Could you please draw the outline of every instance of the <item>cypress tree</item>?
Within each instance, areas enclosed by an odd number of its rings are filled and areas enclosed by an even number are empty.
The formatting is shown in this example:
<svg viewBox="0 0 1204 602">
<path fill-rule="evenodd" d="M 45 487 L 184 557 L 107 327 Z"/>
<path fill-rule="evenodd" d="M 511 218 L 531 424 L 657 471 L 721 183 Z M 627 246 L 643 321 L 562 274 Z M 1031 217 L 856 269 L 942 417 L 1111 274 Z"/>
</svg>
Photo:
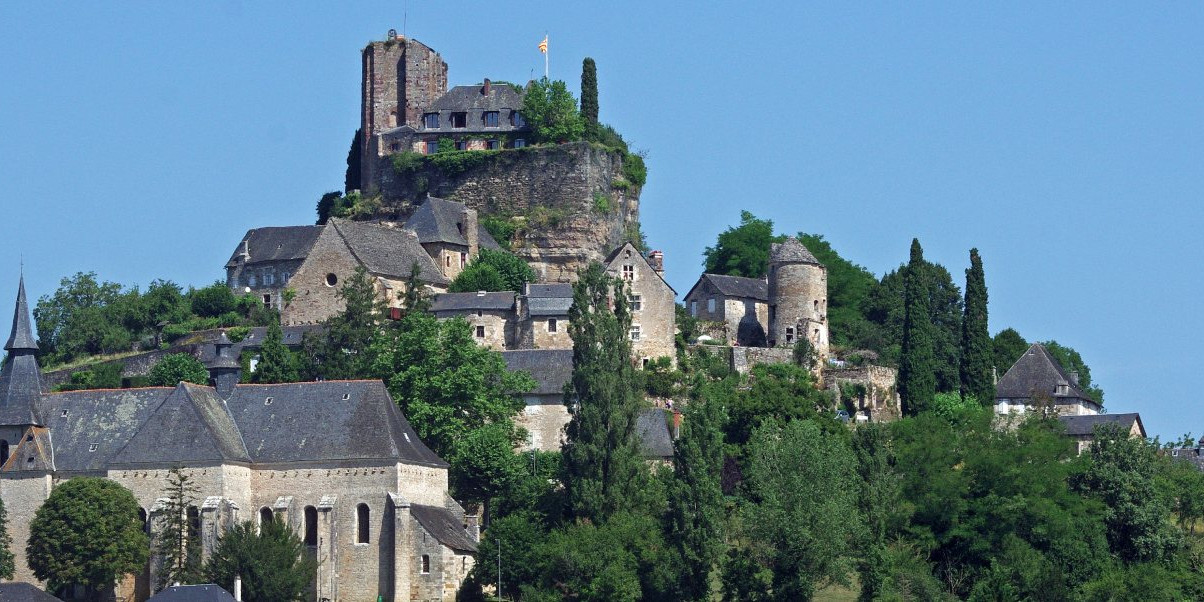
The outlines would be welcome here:
<svg viewBox="0 0 1204 602">
<path fill-rule="evenodd" d="M 587 135 L 592 135 L 597 131 L 599 110 L 598 101 L 598 93 L 595 61 L 587 56 L 583 61 L 581 81 L 581 91 L 580 112 L 584 121 Z"/>
<path fill-rule="evenodd" d="M 593 263 L 583 272 L 574 287 L 574 300 L 569 313 L 570 335 L 573 342 L 573 369 L 571 381 L 566 387 L 565 403 L 571 417 L 566 429 L 567 440 L 562 450 L 568 513 L 572 518 L 587 519 L 598 525 L 617 512 L 632 509 L 640 498 L 647 472 L 639 450 L 635 430 L 641 399 L 637 386 L 640 380 L 632 364 L 629 334 L 631 322 L 627 291 L 622 281 L 608 276 L 599 263 Z"/>
<path fill-rule="evenodd" d="M 966 281 L 964 311 L 962 325 L 960 374 L 962 397 L 972 396 L 983 404 L 990 404 L 994 396 L 994 385 L 992 381 L 993 346 L 988 327 L 988 298 L 982 262 L 977 249 L 971 249 L 970 254 L 971 266 L 966 271 Z"/>
<path fill-rule="evenodd" d="M 199 515 L 190 516 L 190 511 L 196 511 L 198 488 L 194 481 L 177 466 L 168 471 L 168 487 L 163 500 L 163 508 L 155 523 L 158 531 L 155 552 L 161 559 L 162 565 L 157 590 L 160 591 L 176 583 L 188 585 L 201 582 L 201 547 L 199 525 Z"/>
<path fill-rule="evenodd" d="M 681 436 L 674 444 L 674 479 L 670 487 L 669 506 L 670 538 L 680 556 L 682 566 L 678 572 L 678 590 L 681 599 L 703 601 L 710 599 L 710 574 L 723 555 L 724 506 L 721 478 L 724 461 L 723 440 L 724 412 L 718 400 L 697 400 L 688 406 Z"/>
<path fill-rule="evenodd" d="M 354 135 L 349 151 L 346 162 L 347 167 L 345 174 L 345 187 L 344 192 L 349 193 L 362 188 L 361 177 L 361 162 L 360 147 L 362 143 L 362 133 L 361 129 L 357 129 Z"/>
<path fill-rule="evenodd" d="M 7 514 L 1 499 L 0 502 L 0 579 L 9 580 L 13 579 L 15 568 L 15 558 L 11 549 L 12 541 L 7 529 Z"/>
<path fill-rule="evenodd" d="M 923 257 L 923 252 L 918 239 L 913 239 L 905 281 L 904 300 L 904 317 L 898 387 L 905 413 L 914 415 L 923 410 L 931 401 L 936 392 L 933 343 L 928 274 Z"/>
<path fill-rule="evenodd" d="M 273 321 L 268 327 L 260 353 L 261 358 L 253 377 L 254 382 L 261 383 L 286 383 L 299 381 L 299 376 L 296 361 L 292 353 L 283 343 L 282 329 L 278 321 Z"/>
</svg>

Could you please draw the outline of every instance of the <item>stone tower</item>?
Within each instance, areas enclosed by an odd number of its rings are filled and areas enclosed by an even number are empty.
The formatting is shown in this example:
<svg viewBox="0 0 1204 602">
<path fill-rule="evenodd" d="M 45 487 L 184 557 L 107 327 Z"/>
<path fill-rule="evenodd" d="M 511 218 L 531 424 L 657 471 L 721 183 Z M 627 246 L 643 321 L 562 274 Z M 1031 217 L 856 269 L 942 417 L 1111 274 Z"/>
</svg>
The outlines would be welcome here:
<svg viewBox="0 0 1204 602">
<path fill-rule="evenodd" d="M 769 341 L 771 346 L 791 346 L 803 336 L 810 342 L 816 358 L 821 364 L 827 359 L 829 352 L 829 334 L 826 316 L 827 290 L 827 270 L 797 238 L 791 237 L 784 242 L 771 244 L 768 277 L 769 297 Z"/>
<path fill-rule="evenodd" d="M 362 51 L 361 152 L 361 186 L 372 189 L 380 152 L 379 134 L 403 126 L 418 128 L 424 109 L 448 91 L 448 67 L 439 54 L 419 41 L 405 38 L 391 29 L 386 40 L 370 42 Z"/>
</svg>

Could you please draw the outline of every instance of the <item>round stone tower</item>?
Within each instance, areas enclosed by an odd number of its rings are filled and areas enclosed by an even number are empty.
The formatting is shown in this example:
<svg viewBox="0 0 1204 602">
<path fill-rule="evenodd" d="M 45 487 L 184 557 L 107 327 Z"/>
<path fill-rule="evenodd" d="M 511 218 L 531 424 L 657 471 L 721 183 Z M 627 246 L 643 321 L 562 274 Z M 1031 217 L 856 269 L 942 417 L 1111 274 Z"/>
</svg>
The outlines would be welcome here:
<svg viewBox="0 0 1204 602">
<path fill-rule="evenodd" d="M 820 365 L 827 359 L 829 351 L 829 335 L 826 317 L 827 291 L 827 270 L 797 238 L 791 237 L 784 242 L 771 244 L 768 277 L 769 299 L 769 341 L 771 346 L 792 346 L 803 337 L 808 340 Z"/>
</svg>

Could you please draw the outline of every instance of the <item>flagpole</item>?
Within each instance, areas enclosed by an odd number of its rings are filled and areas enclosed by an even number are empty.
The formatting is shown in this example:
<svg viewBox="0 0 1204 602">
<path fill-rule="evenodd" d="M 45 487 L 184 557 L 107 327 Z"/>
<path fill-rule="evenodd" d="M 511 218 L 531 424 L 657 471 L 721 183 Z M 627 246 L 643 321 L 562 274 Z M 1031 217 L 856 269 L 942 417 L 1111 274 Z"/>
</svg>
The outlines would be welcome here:
<svg viewBox="0 0 1204 602">
<path fill-rule="evenodd" d="M 545 49 L 545 79 L 549 78 L 549 53 L 547 49 Z M 548 41 L 548 35 L 545 31 L 545 45 Z"/>
</svg>

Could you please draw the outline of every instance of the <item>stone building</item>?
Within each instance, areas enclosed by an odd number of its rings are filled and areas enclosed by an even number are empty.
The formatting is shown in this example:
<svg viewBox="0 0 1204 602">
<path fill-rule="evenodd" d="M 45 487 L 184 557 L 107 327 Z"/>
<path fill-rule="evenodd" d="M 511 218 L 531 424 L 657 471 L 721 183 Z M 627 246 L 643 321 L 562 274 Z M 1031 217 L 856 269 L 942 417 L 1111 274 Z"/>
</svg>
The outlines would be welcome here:
<svg viewBox="0 0 1204 602">
<path fill-rule="evenodd" d="M 527 129 L 521 115 L 522 92 L 508 83 L 493 84 L 488 78 L 480 85 L 448 87 L 448 66 L 436 51 L 416 40 L 406 38 L 391 30 L 386 40 L 370 42 L 362 51 L 361 139 L 361 183 L 365 190 L 374 191 L 381 163 L 378 158 L 400 152 L 434 153 L 441 138 L 448 138 L 459 150 L 478 150 L 523 147 Z"/>
<path fill-rule="evenodd" d="M 514 292 L 481 292 L 447 293 L 436 295 L 432 301 L 430 310 L 438 319 L 461 318 L 467 321 L 478 344 L 499 351 L 512 348 L 515 340 L 515 300 L 516 296 Z"/>
<path fill-rule="evenodd" d="M 517 337 L 516 346 L 520 349 L 571 349 L 572 343 L 568 333 L 568 314 L 573 302 L 573 294 L 572 285 L 567 283 L 533 284 L 529 283 L 525 285 L 523 294 L 519 296 L 517 310 Z"/>
<path fill-rule="evenodd" d="M 1077 453 L 1081 454 L 1089 449 L 1094 441 L 1096 428 L 1108 424 L 1114 424 L 1118 426 L 1132 438 L 1143 438 L 1147 436 L 1139 413 L 1126 413 L 1124 414 L 1096 414 L 1064 415 L 1057 417 L 1066 429 L 1066 435 L 1072 439 L 1075 443 Z"/>
<path fill-rule="evenodd" d="M 239 385 L 239 367 L 223 337 L 209 366 L 214 387 L 182 383 L 175 387 L 44 393 L 23 285 L 19 289 L 12 333 L 5 347 L 9 354 L 0 372 L 0 495 L 8 512 L 18 580 L 35 581 L 23 555 L 32 516 L 59 483 L 80 476 L 108 478 L 131 490 L 154 537 L 171 468 L 180 466 L 200 489 L 190 514 L 199 524 L 203 556 L 211 555 L 223 530 L 240 521 L 282 520 L 296 531 L 319 566 L 312 588 L 312 600 L 450 600 L 472 566 L 478 526 L 447 493 L 447 464 L 421 442 L 380 381 L 337 381 L 266 385 Z M 130 576 L 119 586 L 118 599 L 146 600 L 158 580 L 154 560 L 143 574 Z"/>
<path fill-rule="evenodd" d="M 764 347 L 768 340 L 768 282 L 762 278 L 750 278 L 713 274 L 703 274 L 683 299 L 690 315 L 702 321 L 716 324 L 720 326 L 716 333 L 726 345 Z"/>
<path fill-rule="evenodd" d="M 667 356 L 676 364 L 675 336 L 676 332 L 676 293 L 664 278 L 663 256 L 655 250 L 646 258 L 630 242 L 626 242 L 611 253 L 602 264 L 611 277 L 621 279 L 629 289 L 629 294 L 632 322 L 630 334 L 633 356 L 645 364 L 650 360 Z"/>
<path fill-rule="evenodd" d="M 500 246 L 487 231 L 480 227 L 476 210 L 467 208 L 465 204 L 429 196 L 405 222 L 405 227 L 414 232 L 422 246 L 437 265 L 446 279 L 452 280 L 477 256 L 480 248 L 500 250 Z"/>
<path fill-rule="evenodd" d="M 571 379 L 573 364 L 573 353 L 571 349 L 533 349 L 505 351 L 502 355 L 509 371 L 527 371 L 537 383 L 533 390 L 521 393 L 526 404 L 523 412 L 516 420 L 517 424 L 528 432 L 528 440 L 525 449 L 537 449 L 543 451 L 558 451 L 564 441 L 564 428 L 571 419 L 564 403 L 565 393 L 564 389 Z"/>
<path fill-rule="evenodd" d="M 806 339 L 810 344 L 816 359 L 821 366 L 829 357 L 829 336 L 827 318 L 827 270 L 797 238 L 789 237 L 783 243 L 771 243 L 768 271 L 768 346 L 792 346 L 799 340 Z"/>
<path fill-rule="evenodd" d="M 1067 373 L 1042 344 L 1033 344 L 997 382 L 995 406 L 997 414 L 1022 413 L 1040 403 L 1050 404 L 1063 416 L 1101 414 L 1102 407 L 1079 387 L 1078 373 Z"/>
</svg>

